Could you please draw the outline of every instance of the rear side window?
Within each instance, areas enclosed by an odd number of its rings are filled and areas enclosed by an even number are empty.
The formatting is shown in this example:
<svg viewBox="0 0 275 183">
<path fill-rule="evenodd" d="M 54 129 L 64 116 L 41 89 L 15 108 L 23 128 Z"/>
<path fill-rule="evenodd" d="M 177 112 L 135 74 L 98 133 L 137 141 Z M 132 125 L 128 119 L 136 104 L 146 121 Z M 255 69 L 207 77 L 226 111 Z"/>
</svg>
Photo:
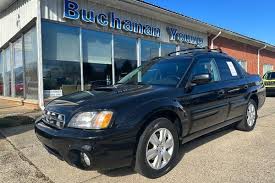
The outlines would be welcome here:
<svg viewBox="0 0 275 183">
<path fill-rule="evenodd" d="M 238 68 L 237 68 L 232 60 L 224 58 L 216 58 L 216 63 L 220 72 L 221 80 L 226 81 L 226 80 L 230 80 L 239 79 L 240 77 L 238 72 Z"/>
</svg>

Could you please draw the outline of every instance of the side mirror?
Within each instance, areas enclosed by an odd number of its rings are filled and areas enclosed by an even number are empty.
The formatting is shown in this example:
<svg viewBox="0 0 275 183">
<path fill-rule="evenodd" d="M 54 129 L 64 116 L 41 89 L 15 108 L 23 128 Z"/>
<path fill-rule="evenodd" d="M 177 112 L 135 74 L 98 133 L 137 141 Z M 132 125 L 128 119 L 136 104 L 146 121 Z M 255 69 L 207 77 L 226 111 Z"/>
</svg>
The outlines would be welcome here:
<svg viewBox="0 0 275 183">
<path fill-rule="evenodd" d="M 212 79 L 210 74 L 208 73 L 204 73 L 206 74 L 201 74 L 193 76 L 192 79 L 191 83 L 197 85 L 205 84 L 211 82 Z"/>
</svg>

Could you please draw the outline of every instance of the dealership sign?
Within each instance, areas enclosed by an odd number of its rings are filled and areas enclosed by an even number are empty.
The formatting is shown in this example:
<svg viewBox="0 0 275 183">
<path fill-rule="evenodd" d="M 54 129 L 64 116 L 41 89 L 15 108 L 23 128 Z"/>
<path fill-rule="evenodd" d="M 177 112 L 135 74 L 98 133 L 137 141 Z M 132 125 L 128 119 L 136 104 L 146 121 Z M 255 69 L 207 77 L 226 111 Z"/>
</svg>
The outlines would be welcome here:
<svg viewBox="0 0 275 183">
<path fill-rule="evenodd" d="M 155 27 L 148 25 L 143 25 L 140 23 L 134 21 L 126 20 L 128 19 L 122 20 L 118 17 L 116 17 L 114 12 L 110 12 L 108 15 L 103 13 L 101 13 L 97 15 L 95 15 L 94 11 L 85 9 L 79 9 L 79 5 L 75 2 L 73 1 L 65 0 L 64 5 L 64 18 L 66 18 L 76 20 L 80 19 L 84 22 L 91 23 L 98 23 L 96 24 L 106 27 L 104 26 L 108 26 L 111 28 L 128 32 L 132 32 L 135 33 L 154 37 L 159 38 L 160 36 L 160 28 Z"/>
<path fill-rule="evenodd" d="M 122 19 L 116 16 L 114 12 L 111 12 L 107 14 L 103 13 L 96 14 L 93 10 L 89 9 L 90 10 L 84 9 L 80 9 L 78 4 L 76 1 L 68 0 L 64 0 L 64 10 L 63 17 L 67 19 L 76 20 L 80 20 L 87 23 L 97 24 L 104 27 L 107 27 L 118 30 L 122 30 L 126 32 L 130 32 L 138 34 L 157 38 L 161 38 L 161 30 L 159 27 L 155 27 L 150 25 L 144 24 L 126 19 Z M 170 41 L 185 42 L 193 44 L 200 45 L 203 43 L 203 38 L 198 37 L 184 33 L 180 32 L 176 29 L 167 27 L 167 31 L 169 35 Z"/>
<path fill-rule="evenodd" d="M 182 32 L 178 32 L 178 30 L 174 28 L 167 27 L 167 31 L 169 35 L 170 41 L 184 42 L 191 43 L 189 44 L 202 45 L 203 43 L 203 38 L 201 38 L 197 36 L 190 35 Z"/>
</svg>

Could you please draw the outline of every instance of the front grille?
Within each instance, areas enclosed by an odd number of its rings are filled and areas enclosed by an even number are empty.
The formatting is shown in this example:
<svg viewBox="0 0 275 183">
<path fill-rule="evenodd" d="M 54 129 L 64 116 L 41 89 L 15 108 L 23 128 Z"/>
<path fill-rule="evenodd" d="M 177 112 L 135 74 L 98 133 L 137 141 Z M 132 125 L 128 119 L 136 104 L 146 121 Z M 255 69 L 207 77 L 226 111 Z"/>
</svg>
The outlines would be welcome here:
<svg viewBox="0 0 275 183">
<path fill-rule="evenodd" d="M 62 114 L 58 114 L 60 113 L 53 112 L 46 110 L 44 110 L 43 117 L 42 119 L 45 124 L 56 128 L 60 129 L 64 128 L 65 122 L 65 116 Z"/>
<path fill-rule="evenodd" d="M 266 81 L 263 83 L 267 86 L 271 85 L 275 85 L 275 81 Z"/>
</svg>

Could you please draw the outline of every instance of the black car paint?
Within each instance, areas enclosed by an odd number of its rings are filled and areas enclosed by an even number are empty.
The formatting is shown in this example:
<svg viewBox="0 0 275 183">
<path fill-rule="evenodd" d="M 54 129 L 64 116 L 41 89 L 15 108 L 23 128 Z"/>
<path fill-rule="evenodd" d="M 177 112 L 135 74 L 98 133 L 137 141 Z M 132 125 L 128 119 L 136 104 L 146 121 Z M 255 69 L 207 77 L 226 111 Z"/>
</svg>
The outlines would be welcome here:
<svg viewBox="0 0 275 183">
<path fill-rule="evenodd" d="M 92 167 L 96 169 L 100 169 L 121 167 L 131 165 L 134 159 L 136 147 L 139 137 L 145 126 L 149 123 L 153 116 L 169 113 L 174 115 L 179 121 L 181 130 L 179 133 L 180 138 L 184 143 L 197 137 L 226 125 L 236 122 L 242 119 L 248 102 L 251 97 L 257 98 L 258 107 L 260 108 L 264 103 L 265 99 L 265 89 L 262 81 L 259 76 L 246 74 L 241 71 L 234 60 L 224 54 L 207 52 L 193 55 L 195 64 L 197 58 L 205 56 L 218 57 L 225 57 L 232 60 L 241 76 L 239 80 L 215 82 L 207 85 L 200 85 L 193 87 L 191 91 L 189 87 L 190 67 L 186 72 L 182 79 L 180 84 L 176 87 L 161 86 L 155 85 L 117 85 L 110 87 L 105 87 L 90 91 L 81 92 L 62 97 L 52 101 L 46 107 L 47 110 L 66 115 L 65 124 L 65 128 L 60 130 L 48 126 L 39 118 L 35 125 L 35 131 L 40 141 L 45 145 L 47 149 L 66 161 L 72 165 L 76 165 L 72 161 L 70 152 L 75 150 L 87 152 L 92 160 Z M 86 130 L 66 128 L 70 120 L 76 113 L 95 110 L 110 110 L 114 112 L 111 125 L 108 129 L 102 130 Z"/>
</svg>

